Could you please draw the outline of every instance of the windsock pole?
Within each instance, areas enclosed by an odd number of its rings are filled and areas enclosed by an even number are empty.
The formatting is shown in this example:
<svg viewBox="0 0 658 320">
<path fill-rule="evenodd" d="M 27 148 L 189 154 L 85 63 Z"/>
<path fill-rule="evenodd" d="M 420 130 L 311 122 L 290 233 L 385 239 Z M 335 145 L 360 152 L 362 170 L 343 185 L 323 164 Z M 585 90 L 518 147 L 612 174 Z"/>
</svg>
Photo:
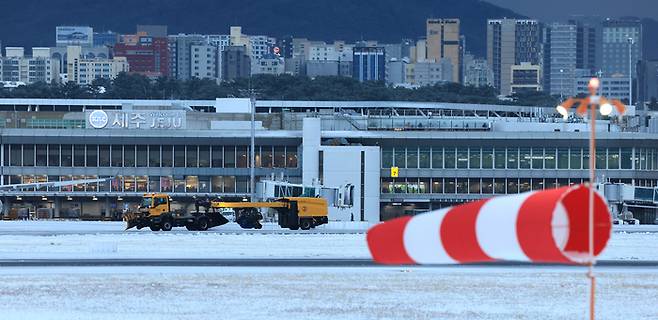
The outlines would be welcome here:
<svg viewBox="0 0 658 320">
<path fill-rule="evenodd" d="M 589 262 L 587 275 L 590 280 L 590 304 L 589 308 L 590 314 L 590 320 L 595 320 L 595 294 L 596 280 L 594 272 L 595 257 L 594 252 L 594 203 L 595 181 L 596 153 L 596 106 L 593 102 L 590 106 L 591 108 L 590 116 L 591 120 L 591 125 L 589 147 L 589 181 L 589 198 L 588 213 L 589 217 L 588 221 L 589 231 L 589 245 L 588 249 L 590 261 Z"/>
<path fill-rule="evenodd" d="M 596 136 L 595 130 L 596 114 L 597 107 L 603 116 L 610 116 L 614 107 L 620 116 L 624 114 L 626 110 L 626 106 L 620 101 L 614 99 L 610 100 L 598 94 L 598 90 L 600 86 L 600 80 L 596 77 L 592 77 L 588 83 L 589 96 L 585 98 L 570 98 L 562 102 L 556 107 L 556 111 L 563 116 L 564 120 L 568 120 L 569 114 L 569 109 L 577 105 L 576 112 L 584 118 L 589 106 L 591 125 L 589 149 L 589 186 L 590 190 L 588 215 L 589 213 L 589 240 L 589 269 L 587 275 L 590 279 L 590 320 L 594 320 L 595 316 L 594 308 L 595 306 L 595 278 L 593 268 L 596 261 L 594 253 L 594 203 L 596 158 L 596 146 L 595 142 Z"/>
</svg>

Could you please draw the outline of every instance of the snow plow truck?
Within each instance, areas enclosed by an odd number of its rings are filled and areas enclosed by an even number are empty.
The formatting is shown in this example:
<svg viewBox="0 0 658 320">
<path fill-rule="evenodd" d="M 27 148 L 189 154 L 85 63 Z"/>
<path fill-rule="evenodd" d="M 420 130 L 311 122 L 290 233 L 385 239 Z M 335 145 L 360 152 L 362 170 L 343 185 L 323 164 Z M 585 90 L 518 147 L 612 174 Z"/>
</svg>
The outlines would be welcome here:
<svg viewBox="0 0 658 320">
<path fill-rule="evenodd" d="M 230 222 L 222 213 L 225 209 L 233 209 L 235 213 L 235 222 L 245 229 L 262 229 L 261 221 L 263 218 L 260 209 L 266 208 L 275 210 L 278 216 L 278 223 L 280 227 L 292 230 L 307 230 L 328 222 L 328 207 L 327 202 L 324 198 L 314 197 L 286 197 L 264 202 L 226 202 L 218 200 L 198 200 L 194 203 L 196 211 L 172 210 L 172 199 L 166 194 L 144 194 L 142 203 L 135 211 L 126 213 L 123 218 L 126 223 L 126 230 L 133 228 L 141 229 L 147 227 L 154 231 L 169 231 L 175 227 L 183 227 L 193 231 L 204 231 L 210 228 L 223 225 Z"/>
</svg>

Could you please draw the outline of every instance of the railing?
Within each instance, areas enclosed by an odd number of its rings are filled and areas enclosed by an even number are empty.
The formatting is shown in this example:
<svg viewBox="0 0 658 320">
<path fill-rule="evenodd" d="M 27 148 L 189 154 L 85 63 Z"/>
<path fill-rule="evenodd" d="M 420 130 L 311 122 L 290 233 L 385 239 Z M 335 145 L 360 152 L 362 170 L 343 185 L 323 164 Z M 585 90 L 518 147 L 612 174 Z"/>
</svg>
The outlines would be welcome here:
<svg viewBox="0 0 658 320">
<path fill-rule="evenodd" d="M 470 120 L 456 119 L 452 120 L 428 118 L 405 118 L 392 117 L 388 118 L 371 118 L 367 119 L 367 124 L 368 130 L 388 130 L 411 131 L 492 131 L 492 122 L 489 120 Z"/>
</svg>

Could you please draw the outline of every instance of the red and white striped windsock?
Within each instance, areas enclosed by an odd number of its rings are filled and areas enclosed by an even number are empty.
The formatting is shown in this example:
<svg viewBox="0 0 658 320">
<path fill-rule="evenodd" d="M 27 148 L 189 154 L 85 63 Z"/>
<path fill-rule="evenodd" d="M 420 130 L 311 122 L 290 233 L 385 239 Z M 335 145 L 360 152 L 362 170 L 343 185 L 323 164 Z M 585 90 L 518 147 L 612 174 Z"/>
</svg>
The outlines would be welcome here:
<svg viewBox="0 0 658 320">
<path fill-rule="evenodd" d="M 564 263 L 568 264 L 589 263 L 594 257 L 589 257 L 589 190 L 587 186 L 580 185 L 544 191 L 531 192 L 510 196 L 502 196 L 435 211 L 411 217 L 398 218 L 372 227 L 367 234 L 368 246 L 375 262 L 385 264 L 446 264 L 488 262 L 503 260 L 542 263 Z M 608 207 L 601 195 L 595 192 L 594 207 L 594 251 L 595 257 L 604 249 L 611 235 L 612 223 Z"/>
</svg>

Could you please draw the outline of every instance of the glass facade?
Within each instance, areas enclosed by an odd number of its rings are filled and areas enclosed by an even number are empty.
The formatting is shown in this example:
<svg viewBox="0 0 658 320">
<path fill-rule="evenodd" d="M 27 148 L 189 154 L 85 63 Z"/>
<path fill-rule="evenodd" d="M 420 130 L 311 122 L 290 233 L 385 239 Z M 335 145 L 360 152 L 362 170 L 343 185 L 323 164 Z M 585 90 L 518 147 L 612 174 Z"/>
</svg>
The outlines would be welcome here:
<svg viewBox="0 0 658 320">
<path fill-rule="evenodd" d="M 434 147 L 430 148 L 422 147 L 388 148 L 384 147 L 381 151 L 381 169 L 388 169 L 392 166 L 411 169 L 421 168 L 434 169 L 487 169 L 562 170 L 580 170 L 589 168 L 589 152 L 587 148 L 490 148 L 486 147 L 476 148 Z M 638 148 L 597 148 L 596 169 L 609 170 L 641 170 L 658 171 L 658 149 Z"/>
<path fill-rule="evenodd" d="M 381 178 L 381 194 L 409 194 L 420 193 L 443 194 L 481 194 L 485 195 L 498 194 L 513 194 L 525 192 L 533 190 L 541 190 L 561 187 L 570 185 L 582 183 L 588 179 L 575 178 L 567 179 L 545 178 L 430 178 L 415 178 L 409 177 L 405 178 Z M 650 179 L 635 179 L 636 185 L 640 186 L 653 187 L 658 186 L 658 181 Z M 616 179 L 611 182 L 625 183 L 630 184 L 630 180 L 623 180 Z M 433 187 L 427 188 L 428 184 Z"/>
<path fill-rule="evenodd" d="M 245 146 L 230 146 L 162 145 L 104 145 L 12 144 L 4 145 L 3 162 L 4 166 L 27 167 L 138 167 L 176 167 L 199 168 L 248 168 L 249 148 Z M 257 166 L 265 168 L 298 168 L 298 158 L 297 147 L 293 146 L 284 147 L 262 146 L 257 146 L 256 153 L 261 160 L 256 162 Z"/>
</svg>

